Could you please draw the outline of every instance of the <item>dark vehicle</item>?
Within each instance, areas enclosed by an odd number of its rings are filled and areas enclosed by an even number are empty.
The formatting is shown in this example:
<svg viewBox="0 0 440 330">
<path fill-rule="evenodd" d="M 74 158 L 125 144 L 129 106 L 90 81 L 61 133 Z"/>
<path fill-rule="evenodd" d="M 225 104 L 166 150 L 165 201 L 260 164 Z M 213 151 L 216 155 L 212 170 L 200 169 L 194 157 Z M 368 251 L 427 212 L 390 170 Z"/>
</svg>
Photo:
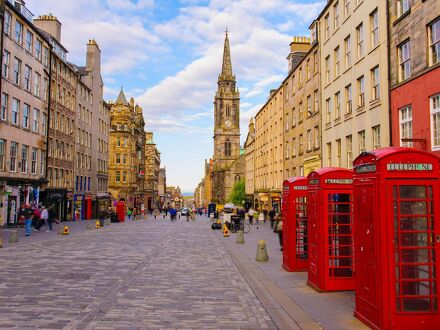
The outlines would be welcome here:
<svg viewBox="0 0 440 330">
<path fill-rule="evenodd" d="M 181 215 L 184 216 L 188 216 L 190 212 L 188 208 L 183 208 L 181 211 Z"/>
<path fill-rule="evenodd" d="M 209 203 L 208 206 L 208 218 L 212 212 L 213 214 L 216 210 L 216 204 L 214 203 Z"/>
</svg>

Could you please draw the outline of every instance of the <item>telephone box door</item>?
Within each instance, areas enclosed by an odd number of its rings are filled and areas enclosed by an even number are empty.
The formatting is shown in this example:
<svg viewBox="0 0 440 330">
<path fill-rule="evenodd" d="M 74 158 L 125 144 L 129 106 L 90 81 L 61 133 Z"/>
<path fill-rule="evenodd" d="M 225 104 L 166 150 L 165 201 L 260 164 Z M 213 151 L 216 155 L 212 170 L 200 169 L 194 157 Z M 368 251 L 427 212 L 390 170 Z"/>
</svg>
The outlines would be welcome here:
<svg viewBox="0 0 440 330">
<path fill-rule="evenodd" d="M 438 293 L 440 289 L 437 277 L 440 272 L 439 259 L 440 247 L 439 199 L 435 200 L 432 196 L 439 196 L 437 181 L 429 180 L 389 180 L 387 184 L 388 196 L 389 217 L 393 223 L 387 227 L 392 231 L 388 236 L 393 238 L 390 242 L 390 252 L 393 251 L 394 257 L 392 262 L 388 263 L 390 278 L 389 288 L 390 292 L 389 297 L 394 300 L 390 305 L 395 307 L 395 319 L 390 322 L 395 327 L 419 328 L 423 324 L 424 328 L 431 325 L 437 326 L 435 319 L 439 318 L 439 308 Z M 421 314 L 421 318 L 414 318 L 414 313 Z"/>
</svg>

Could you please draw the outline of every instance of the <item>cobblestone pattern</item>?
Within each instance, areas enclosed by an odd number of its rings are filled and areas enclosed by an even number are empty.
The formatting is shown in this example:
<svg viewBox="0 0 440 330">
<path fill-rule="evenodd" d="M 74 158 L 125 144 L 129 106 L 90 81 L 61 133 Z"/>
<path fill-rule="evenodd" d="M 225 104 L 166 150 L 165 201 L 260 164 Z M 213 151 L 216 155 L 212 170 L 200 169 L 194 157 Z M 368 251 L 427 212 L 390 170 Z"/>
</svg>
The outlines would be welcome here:
<svg viewBox="0 0 440 330">
<path fill-rule="evenodd" d="M 172 223 L 166 220 L 153 221 L 149 220 L 118 224 L 99 230 L 85 231 L 76 235 L 14 246 L 0 251 L 0 328 L 93 329 L 255 329 L 261 328 L 276 329 L 276 327 L 211 230 L 209 222 L 188 223 L 181 221 Z"/>
</svg>

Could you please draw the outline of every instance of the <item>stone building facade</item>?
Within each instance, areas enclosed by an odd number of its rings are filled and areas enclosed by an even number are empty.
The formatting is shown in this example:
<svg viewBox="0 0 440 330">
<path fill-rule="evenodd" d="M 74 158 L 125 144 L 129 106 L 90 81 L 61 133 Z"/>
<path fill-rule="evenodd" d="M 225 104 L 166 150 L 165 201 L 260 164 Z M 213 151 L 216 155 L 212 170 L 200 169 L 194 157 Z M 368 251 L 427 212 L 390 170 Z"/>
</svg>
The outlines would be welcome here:
<svg viewBox="0 0 440 330">
<path fill-rule="evenodd" d="M 15 226 L 18 221 L 18 209 L 21 203 L 26 202 L 34 205 L 41 201 L 41 189 L 46 185 L 46 158 L 49 108 L 50 46 L 45 35 L 32 24 L 33 16 L 20 1 L 14 7 L 9 1 L 5 1 L 3 33 L 3 51 L 1 85 L 0 136 L 0 226 Z"/>
<path fill-rule="evenodd" d="M 255 178 L 254 207 L 258 210 L 264 210 L 274 207 L 279 210 L 281 203 L 283 172 L 283 122 L 284 106 L 283 89 L 281 85 L 278 89 L 271 91 L 267 101 L 255 116 L 255 145 L 254 149 L 255 169 Z"/>
<path fill-rule="evenodd" d="M 389 92 L 388 73 L 387 35 L 386 1 L 378 0 L 344 2 L 333 0 L 328 2 L 318 17 L 319 28 L 318 33 L 320 44 L 321 92 L 323 105 L 322 114 L 322 150 L 323 166 L 334 166 L 351 168 L 353 159 L 362 152 L 390 145 L 389 114 L 388 90 Z"/>
<path fill-rule="evenodd" d="M 392 0 L 388 2 L 389 18 L 389 30 L 390 72 L 392 140 L 393 145 L 414 147 L 440 155 L 440 1 L 407 0 L 401 1 Z"/>
<path fill-rule="evenodd" d="M 248 134 L 244 145 L 245 155 L 245 190 L 246 202 L 245 208 L 247 209 L 253 205 L 255 186 L 255 155 L 254 151 L 255 143 L 255 126 L 253 118 L 251 118 L 248 128 Z"/>
<path fill-rule="evenodd" d="M 78 74 L 67 61 L 67 51 L 61 43 L 61 24 L 55 16 L 49 15 L 43 15 L 34 20 L 35 26 L 43 31 L 52 46 L 52 51 L 50 57 L 51 69 L 50 94 L 49 130 L 47 166 L 48 170 L 47 174 L 48 184 L 42 196 L 46 205 L 54 205 L 59 220 L 72 220 L 73 215 L 74 163 L 74 155 L 76 107 L 76 91 L 78 78 Z"/>
<path fill-rule="evenodd" d="M 306 176 L 312 171 L 321 167 L 321 150 L 320 146 L 321 140 L 321 104 L 319 80 L 319 49 L 316 34 L 312 33 L 315 36 L 313 40 L 307 37 L 295 37 L 290 45 L 291 51 L 289 57 L 290 61 L 295 63 L 290 65 L 291 69 L 287 77 L 283 82 L 284 98 L 284 125 L 283 129 L 284 133 L 284 172 L 283 179 L 295 176 Z M 313 30 L 316 25 L 312 25 Z"/>
<path fill-rule="evenodd" d="M 214 150 L 213 161 L 212 184 L 212 197 L 213 201 L 219 204 L 223 204 L 227 202 L 234 182 L 244 179 L 244 156 L 241 155 L 240 144 L 240 97 L 238 89 L 236 85 L 236 78 L 232 71 L 232 67 L 228 34 L 226 31 L 224 46 L 222 69 L 217 82 L 218 88 L 215 96 L 214 105 Z"/>
<path fill-rule="evenodd" d="M 166 196 L 166 168 L 164 167 L 162 168 L 160 168 L 158 178 L 158 197 L 159 201 L 158 206 L 159 210 L 165 204 Z"/>
<path fill-rule="evenodd" d="M 153 132 L 146 132 L 145 137 L 145 192 L 145 208 L 150 211 L 151 211 L 159 207 L 160 203 L 159 201 L 158 188 L 159 174 L 161 161 L 160 157 L 160 153 L 153 139 Z"/>
<path fill-rule="evenodd" d="M 122 89 L 115 102 L 109 103 L 111 107 L 110 116 L 109 153 L 109 186 L 109 190 L 113 203 L 121 199 L 125 200 L 127 207 L 134 207 L 140 210 L 145 206 L 145 152 L 144 148 L 145 140 L 144 122 L 142 110 L 138 105 L 135 106 L 133 97 L 128 102 Z"/>
</svg>

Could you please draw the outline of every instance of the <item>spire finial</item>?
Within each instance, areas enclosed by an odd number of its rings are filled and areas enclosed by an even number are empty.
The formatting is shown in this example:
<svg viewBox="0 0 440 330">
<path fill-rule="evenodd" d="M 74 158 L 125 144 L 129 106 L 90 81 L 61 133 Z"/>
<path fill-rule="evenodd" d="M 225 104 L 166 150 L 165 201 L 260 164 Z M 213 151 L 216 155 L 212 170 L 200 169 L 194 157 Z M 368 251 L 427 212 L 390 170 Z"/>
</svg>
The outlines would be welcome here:
<svg viewBox="0 0 440 330">
<path fill-rule="evenodd" d="M 226 27 L 225 34 L 227 38 L 228 36 L 228 28 L 226 25 Z"/>
<path fill-rule="evenodd" d="M 222 69 L 219 79 L 235 80 L 233 77 L 231 59 L 229 42 L 228 35 L 228 29 L 226 26 L 224 46 L 223 58 Z"/>
</svg>

